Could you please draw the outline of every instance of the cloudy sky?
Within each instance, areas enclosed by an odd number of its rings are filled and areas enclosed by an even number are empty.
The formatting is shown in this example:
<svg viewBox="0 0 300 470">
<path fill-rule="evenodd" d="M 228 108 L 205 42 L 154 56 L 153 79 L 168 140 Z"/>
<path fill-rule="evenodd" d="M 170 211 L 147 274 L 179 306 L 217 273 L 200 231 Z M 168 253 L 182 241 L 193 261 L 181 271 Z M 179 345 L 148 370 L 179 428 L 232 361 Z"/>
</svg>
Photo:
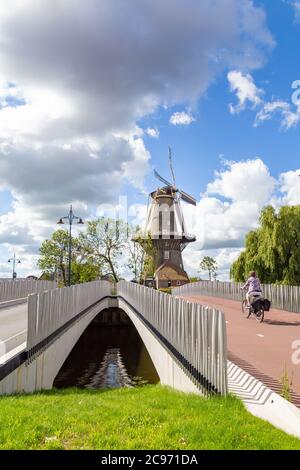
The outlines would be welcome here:
<svg viewBox="0 0 300 470">
<path fill-rule="evenodd" d="M 177 184 L 197 199 L 198 207 L 184 206 L 189 231 L 196 234 L 197 242 L 185 251 L 185 266 L 192 275 L 196 273 L 202 256 L 207 254 L 218 258 L 220 278 L 226 278 L 231 263 L 242 249 L 245 234 L 256 225 L 259 212 L 269 202 L 276 206 L 300 203 L 299 158 L 300 112 L 300 0 L 100 0 L 1 0 L 0 5 L 0 262 L 0 277 L 9 276 L 11 269 L 6 260 L 15 252 L 22 261 L 19 276 L 37 273 L 36 258 L 41 241 L 55 230 L 57 219 L 66 214 L 71 202 L 78 214 L 86 219 L 95 217 L 111 206 L 124 206 L 126 196 L 131 220 L 142 221 L 147 203 L 147 193 L 158 185 L 153 176 L 153 167 L 169 179 L 168 160 L 168 145 L 172 145 Z"/>
</svg>

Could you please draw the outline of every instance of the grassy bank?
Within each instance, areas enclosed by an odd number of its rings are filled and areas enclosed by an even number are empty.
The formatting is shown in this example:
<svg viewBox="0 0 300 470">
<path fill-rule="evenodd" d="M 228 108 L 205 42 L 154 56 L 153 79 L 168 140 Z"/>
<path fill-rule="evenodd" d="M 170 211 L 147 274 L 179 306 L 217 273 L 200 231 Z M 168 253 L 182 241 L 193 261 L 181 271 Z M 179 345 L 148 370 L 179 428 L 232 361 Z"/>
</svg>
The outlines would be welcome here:
<svg viewBox="0 0 300 470">
<path fill-rule="evenodd" d="M 300 440 L 291 437 L 249 414 L 240 401 L 232 397 L 226 398 L 213 398 L 208 400 L 192 395 L 185 395 L 160 386 L 148 386 L 140 388 L 97 391 L 88 391 L 73 389 L 62 391 L 54 391 L 33 395 L 0 397 L 0 449 L 7 449 L 184 449 L 300 449 Z"/>
</svg>

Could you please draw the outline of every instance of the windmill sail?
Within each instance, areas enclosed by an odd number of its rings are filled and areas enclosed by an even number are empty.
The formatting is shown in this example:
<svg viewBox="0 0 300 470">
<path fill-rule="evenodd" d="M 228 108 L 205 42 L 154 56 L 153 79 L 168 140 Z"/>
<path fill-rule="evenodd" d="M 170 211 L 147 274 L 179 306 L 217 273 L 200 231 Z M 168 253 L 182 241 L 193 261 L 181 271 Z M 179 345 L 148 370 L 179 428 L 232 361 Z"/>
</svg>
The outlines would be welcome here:
<svg viewBox="0 0 300 470">
<path fill-rule="evenodd" d="M 154 174 L 156 178 L 167 186 L 173 187 L 171 186 L 173 185 L 164 178 L 155 170 L 154 169 Z"/>
<path fill-rule="evenodd" d="M 166 185 L 166 189 L 168 189 L 179 194 L 181 199 L 185 202 L 192 205 L 196 206 L 197 202 L 195 198 L 191 196 L 184 191 L 181 190 L 176 187 L 175 173 L 174 173 L 172 157 L 172 151 L 170 147 L 169 148 L 169 159 L 170 171 L 172 176 L 173 184 L 171 183 L 160 175 L 156 170 L 154 170 L 154 174 L 157 179 L 161 182 Z"/>
<path fill-rule="evenodd" d="M 196 199 L 191 196 L 185 192 L 180 190 L 179 189 L 180 196 L 181 194 L 181 199 L 186 202 L 192 205 L 196 206 L 197 204 L 197 203 Z"/>
<path fill-rule="evenodd" d="M 169 161 L 171 174 L 173 179 L 173 184 L 175 188 L 176 185 L 175 176 L 173 168 L 172 155 L 172 151 L 170 146 L 169 148 Z"/>
</svg>

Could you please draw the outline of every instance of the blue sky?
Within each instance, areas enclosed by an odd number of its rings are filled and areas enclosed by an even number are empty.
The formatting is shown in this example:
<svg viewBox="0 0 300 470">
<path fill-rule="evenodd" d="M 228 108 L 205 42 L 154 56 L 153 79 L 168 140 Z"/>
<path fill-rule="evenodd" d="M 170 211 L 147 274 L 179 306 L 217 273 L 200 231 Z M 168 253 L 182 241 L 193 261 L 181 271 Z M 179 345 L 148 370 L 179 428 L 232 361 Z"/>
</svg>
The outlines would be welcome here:
<svg viewBox="0 0 300 470">
<path fill-rule="evenodd" d="M 140 210 L 133 219 L 142 223 L 147 203 L 145 194 L 158 184 L 153 177 L 153 167 L 169 179 L 168 146 L 172 147 L 177 185 L 197 198 L 198 208 L 184 207 L 189 229 L 195 233 L 198 241 L 185 252 L 185 264 L 189 273 L 197 275 L 201 257 L 208 254 L 217 258 L 220 279 L 227 279 L 231 263 L 241 251 L 246 233 L 256 227 L 260 210 L 266 205 L 300 204 L 300 192 L 297 176 L 299 167 L 300 104 L 292 102 L 292 83 L 300 79 L 300 2 L 296 0 L 181 0 L 160 2 L 156 0 L 133 0 L 127 9 L 120 0 L 114 2 L 87 0 L 81 11 L 79 0 L 68 3 L 58 0 L 55 5 L 49 0 L 33 1 L 2 0 L 0 10 L 0 31 L 4 39 L 0 55 L 0 242 L 1 246 L 0 277 L 8 275 L 7 258 L 15 251 L 23 260 L 20 275 L 37 274 L 36 257 L 40 243 L 56 229 L 55 221 L 67 212 L 70 202 L 85 219 L 96 216 L 103 204 L 116 204 L 120 196 L 128 197 L 128 206 L 140 205 Z"/>
<path fill-rule="evenodd" d="M 196 121 L 189 126 L 169 126 L 169 118 L 173 111 L 181 111 L 185 108 L 181 106 L 166 111 L 162 109 L 153 116 L 142 121 L 144 127 L 157 127 L 160 132 L 160 138 L 156 140 L 147 137 L 147 146 L 151 152 L 152 157 L 151 164 L 165 175 L 169 175 L 168 162 L 168 145 L 172 145 L 174 154 L 175 166 L 179 184 L 191 191 L 195 197 L 199 197 L 199 192 L 205 192 L 207 183 L 213 179 L 214 171 L 221 168 L 220 155 L 224 155 L 225 159 L 237 161 L 260 156 L 275 177 L 287 170 L 295 170 L 299 168 L 299 146 L 300 128 L 296 127 L 287 131 L 280 130 L 280 120 L 278 116 L 257 128 L 253 127 L 255 112 L 248 110 L 236 116 L 229 115 L 228 104 L 235 100 L 229 90 L 228 81 L 225 72 L 209 88 L 205 97 L 201 97 L 197 104 Z M 279 0 L 266 0 L 258 3 L 264 5 L 267 15 L 267 23 L 277 45 L 267 57 L 265 65 L 252 73 L 258 87 L 263 88 L 268 99 L 274 97 L 290 102 L 293 90 L 291 88 L 292 83 L 300 77 L 300 23 L 295 22 L 294 12 L 289 4 Z"/>
</svg>

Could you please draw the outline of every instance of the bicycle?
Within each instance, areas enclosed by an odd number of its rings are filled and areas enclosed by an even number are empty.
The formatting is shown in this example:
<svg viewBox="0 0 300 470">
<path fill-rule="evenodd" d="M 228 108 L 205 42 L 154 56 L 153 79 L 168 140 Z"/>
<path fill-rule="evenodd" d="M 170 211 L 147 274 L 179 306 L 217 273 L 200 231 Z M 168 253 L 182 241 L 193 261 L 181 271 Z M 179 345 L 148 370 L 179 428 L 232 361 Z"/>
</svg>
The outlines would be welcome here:
<svg viewBox="0 0 300 470">
<path fill-rule="evenodd" d="M 243 299 L 242 304 L 242 311 L 245 317 L 245 318 L 249 319 L 251 315 L 251 313 L 260 324 L 264 321 L 265 308 L 264 307 L 264 300 L 261 295 L 255 295 L 257 296 L 253 296 L 253 301 L 251 305 L 249 307 L 248 304 L 247 299 Z M 259 305 L 259 309 L 253 307 L 253 304 L 257 302 L 258 300 L 260 301 Z"/>
</svg>

